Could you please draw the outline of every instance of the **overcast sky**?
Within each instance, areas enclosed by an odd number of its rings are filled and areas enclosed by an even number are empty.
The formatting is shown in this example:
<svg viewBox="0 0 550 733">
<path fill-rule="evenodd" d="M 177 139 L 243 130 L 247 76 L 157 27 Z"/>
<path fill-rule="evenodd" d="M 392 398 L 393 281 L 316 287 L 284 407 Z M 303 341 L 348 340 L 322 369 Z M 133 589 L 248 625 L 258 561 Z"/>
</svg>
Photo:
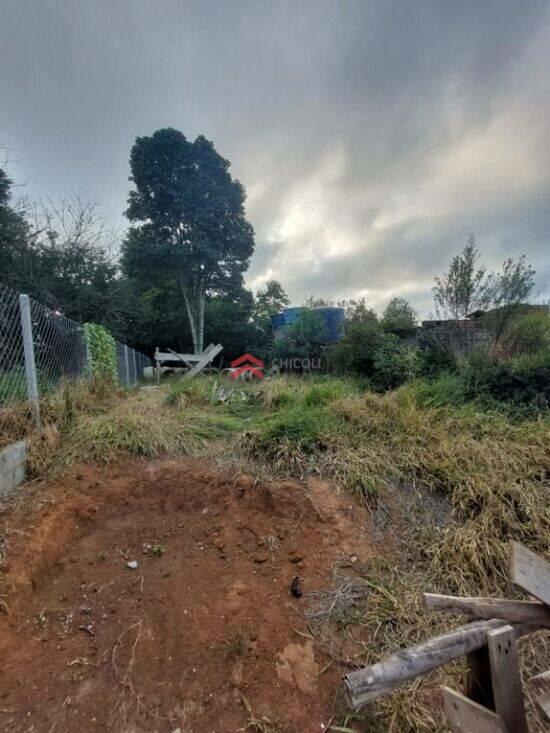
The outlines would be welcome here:
<svg viewBox="0 0 550 733">
<path fill-rule="evenodd" d="M 9 173 L 29 196 L 54 196 L 77 190 L 96 198 L 108 220 L 124 231 L 123 213 L 129 186 L 128 154 L 135 137 L 171 125 L 191 138 L 203 133 L 232 164 L 232 172 L 248 189 L 247 213 L 256 230 L 256 249 L 246 281 L 254 289 L 270 278 L 279 279 L 298 305 L 307 293 L 333 299 L 363 296 L 378 310 L 396 294 L 411 300 L 423 315 L 431 309 L 431 283 L 473 232 L 488 266 L 497 267 L 505 257 L 526 254 L 537 271 L 537 298 L 550 298 L 550 3 L 533 0 L 416 0 L 309 1 L 219 0 L 0 0 L 0 143 L 7 152 Z"/>
</svg>

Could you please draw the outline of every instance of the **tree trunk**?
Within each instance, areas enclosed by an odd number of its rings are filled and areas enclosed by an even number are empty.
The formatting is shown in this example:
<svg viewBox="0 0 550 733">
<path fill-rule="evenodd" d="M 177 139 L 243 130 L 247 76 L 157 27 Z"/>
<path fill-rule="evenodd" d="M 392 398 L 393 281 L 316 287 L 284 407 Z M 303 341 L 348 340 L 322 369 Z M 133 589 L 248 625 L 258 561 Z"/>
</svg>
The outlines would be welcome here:
<svg viewBox="0 0 550 733">
<path fill-rule="evenodd" d="M 185 304 L 192 337 L 194 353 L 199 354 L 203 352 L 204 334 L 204 320 L 205 294 L 201 279 L 194 288 L 183 281 L 182 277 L 179 281 Z"/>
<path fill-rule="evenodd" d="M 198 353 L 202 353 L 204 346 L 204 321 L 205 299 L 205 294 L 201 287 L 201 291 L 198 296 L 199 300 L 199 306 L 198 329 L 198 346 L 199 350 Z"/>
</svg>

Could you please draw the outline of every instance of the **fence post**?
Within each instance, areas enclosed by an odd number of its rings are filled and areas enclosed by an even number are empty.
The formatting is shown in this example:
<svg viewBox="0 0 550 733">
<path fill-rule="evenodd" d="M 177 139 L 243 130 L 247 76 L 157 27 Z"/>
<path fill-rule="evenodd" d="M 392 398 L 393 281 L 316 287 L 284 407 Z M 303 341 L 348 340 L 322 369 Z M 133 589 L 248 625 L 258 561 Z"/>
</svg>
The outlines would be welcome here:
<svg viewBox="0 0 550 733">
<path fill-rule="evenodd" d="M 128 351 L 128 347 L 125 343 L 124 346 L 124 355 L 125 375 L 126 379 L 125 380 L 125 386 L 128 387 L 130 386 L 130 377 L 129 364 Z"/>
<path fill-rule="evenodd" d="M 136 352 L 133 348 L 132 350 L 133 364 L 134 381 L 134 385 L 138 383 L 137 371 L 136 356 Z"/>
<path fill-rule="evenodd" d="M 27 389 L 27 394 L 33 416 L 38 427 L 40 427 L 40 410 L 38 398 L 38 389 L 35 360 L 29 295 L 24 294 L 19 294 L 20 316 L 23 340 L 25 363 L 25 369 Z"/>
<path fill-rule="evenodd" d="M 88 335 L 84 326 L 81 329 L 82 337 L 84 341 L 85 351 L 85 374 L 87 379 L 92 380 L 93 374 L 92 357 Z"/>
</svg>

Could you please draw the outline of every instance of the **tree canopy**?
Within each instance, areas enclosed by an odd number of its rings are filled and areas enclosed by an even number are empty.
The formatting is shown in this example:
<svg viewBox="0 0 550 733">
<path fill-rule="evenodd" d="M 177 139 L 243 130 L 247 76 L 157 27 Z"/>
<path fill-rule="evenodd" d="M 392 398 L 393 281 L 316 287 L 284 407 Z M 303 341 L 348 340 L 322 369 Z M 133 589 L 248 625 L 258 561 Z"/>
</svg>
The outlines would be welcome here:
<svg viewBox="0 0 550 733">
<path fill-rule="evenodd" d="M 235 294 L 242 288 L 242 279 L 254 249 L 254 230 L 246 219 L 244 210 L 245 192 L 239 181 L 232 179 L 229 171 L 230 163 L 217 153 L 212 142 L 201 136 L 191 143 L 181 132 L 167 127 L 145 137 L 138 137 L 131 151 L 130 161 L 134 190 L 130 191 L 126 214 L 132 225 L 123 246 L 123 270 L 129 276 L 149 285 L 158 284 L 159 280 L 175 282 L 182 297 L 189 323 L 194 350 L 200 353 L 203 349 L 204 320 L 206 297 L 222 293 Z"/>
<path fill-rule="evenodd" d="M 414 334 L 417 324 L 417 315 L 415 310 L 405 299 L 396 297 L 391 300 L 386 307 L 382 315 L 381 324 L 385 331 L 402 337 L 406 337 Z"/>
<path fill-rule="evenodd" d="M 475 238 L 471 236 L 461 253 L 453 258 L 448 271 L 442 277 L 435 277 L 433 291 L 436 312 L 438 316 L 454 320 L 465 319 L 473 312 L 506 306 L 513 306 L 526 301 L 533 289 L 535 271 L 527 262 L 524 255 L 516 261 L 510 258 L 503 263 L 501 272 L 487 272 L 486 268 L 479 264 L 480 255 L 475 243 Z"/>
</svg>

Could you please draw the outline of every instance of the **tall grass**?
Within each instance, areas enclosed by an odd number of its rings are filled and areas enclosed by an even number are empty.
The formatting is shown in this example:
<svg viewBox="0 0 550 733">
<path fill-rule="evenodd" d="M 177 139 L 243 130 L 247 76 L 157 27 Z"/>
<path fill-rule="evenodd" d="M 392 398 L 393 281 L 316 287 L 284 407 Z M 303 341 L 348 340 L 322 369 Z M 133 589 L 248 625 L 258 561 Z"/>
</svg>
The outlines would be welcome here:
<svg viewBox="0 0 550 733">
<path fill-rule="evenodd" d="M 515 594 L 508 577 L 508 543 L 513 539 L 550 558 L 550 419 L 545 412 L 532 419 L 481 408 L 479 404 L 462 404 L 459 377 L 446 375 L 431 383 L 419 382 L 382 395 L 365 391 L 357 380 L 322 378 L 278 378 L 244 385 L 214 377 L 187 382 L 175 381 L 158 389 L 95 401 L 84 394 L 73 403 L 68 395 L 49 408 L 59 426 L 59 440 L 45 450 L 35 452 L 37 470 L 59 471 L 74 461 L 111 461 L 123 453 L 150 457 L 166 454 L 205 455 L 274 475 L 302 476 L 313 472 L 331 479 L 375 508 L 390 491 L 406 495 L 445 495 L 452 509 L 452 521 L 443 524 L 412 514 L 403 518 L 403 556 L 388 567 L 370 566 L 362 571 L 371 588 L 364 623 L 374 636 L 360 661 L 372 661 L 396 647 L 414 643 L 450 624 L 421 609 L 419 593 L 423 590 L 469 594 Z M 376 704 L 367 714 L 370 730 L 385 730 L 422 731 L 443 730 L 438 703 L 434 702 L 434 682 L 443 680 L 443 672 Z M 542 652 L 549 648 L 545 639 L 526 647 L 530 668 L 535 671 Z M 220 385 L 236 397 L 220 403 L 216 396 Z"/>
</svg>

